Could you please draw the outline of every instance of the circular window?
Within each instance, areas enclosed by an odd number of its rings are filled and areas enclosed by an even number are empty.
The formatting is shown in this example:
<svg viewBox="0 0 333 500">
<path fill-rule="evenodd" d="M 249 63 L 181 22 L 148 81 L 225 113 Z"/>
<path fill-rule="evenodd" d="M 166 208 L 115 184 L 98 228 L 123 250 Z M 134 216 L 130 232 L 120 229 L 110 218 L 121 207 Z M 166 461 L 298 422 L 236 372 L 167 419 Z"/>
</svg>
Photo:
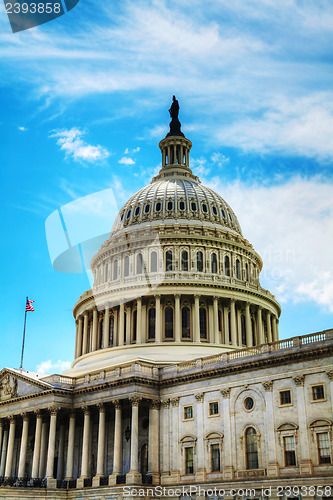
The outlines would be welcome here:
<svg viewBox="0 0 333 500">
<path fill-rule="evenodd" d="M 206 213 L 208 212 L 208 209 L 206 204 L 203 204 L 202 207 L 203 212 Z"/>
<path fill-rule="evenodd" d="M 244 406 L 247 411 L 251 411 L 254 407 L 254 401 L 252 397 L 247 397 L 244 401 Z"/>
<path fill-rule="evenodd" d="M 136 206 L 135 212 L 135 216 L 138 216 L 140 212 L 140 206 L 138 206 L 137 208 Z"/>
<path fill-rule="evenodd" d="M 142 427 L 143 429 L 147 429 L 149 425 L 149 420 L 146 416 L 144 419 L 143 417 L 142 423 Z"/>
</svg>

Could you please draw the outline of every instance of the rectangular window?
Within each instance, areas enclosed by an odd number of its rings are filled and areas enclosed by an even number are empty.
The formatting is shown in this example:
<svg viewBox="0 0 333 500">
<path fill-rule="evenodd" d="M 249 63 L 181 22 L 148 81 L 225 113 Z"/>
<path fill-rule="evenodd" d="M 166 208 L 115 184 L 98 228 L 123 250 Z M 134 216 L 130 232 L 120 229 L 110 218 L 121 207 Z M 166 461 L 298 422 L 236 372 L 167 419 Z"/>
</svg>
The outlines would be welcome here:
<svg viewBox="0 0 333 500">
<path fill-rule="evenodd" d="M 211 456 L 212 468 L 212 472 L 215 472 L 220 471 L 220 448 L 219 444 L 212 444 L 211 447 Z"/>
<path fill-rule="evenodd" d="M 194 470 L 193 461 L 193 447 L 189 447 L 185 448 L 185 473 L 188 474 L 193 474 Z"/>
<path fill-rule="evenodd" d="M 296 460 L 295 441 L 295 437 L 293 436 L 287 436 L 283 438 L 284 444 L 285 462 L 285 466 L 296 466 Z"/>
<path fill-rule="evenodd" d="M 209 403 L 209 414 L 212 415 L 218 415 L 219 413 L 219 407 L 218 402 L 211 402 L 213 403 Z"/>
<path fill-rule="evenodd" d="M 280 391 L 280 405 L 284 405 L 291 404 L 291 394 L 290 390 Z"/>
<path fill-rule="evenodd" d="M 188 407 L 184 407 L 184 419 L 192 419 L 193 417 L 193 407 L 191 406 L 186 406 Z"/>
<path fill-rule="evenodd" d="M 328 432 L 324 432 L 322 433 L 318 433 L 317 436 L 318 449 L 319 461 L 320 464 L 331 464 L 330 445 L 329 436 Z"/>
<path fill-rule="evenodd" d="M 319 400 L 323 400 L 324 398 L 324 387 L 323 385 L 319 385 L 317 386 L 313 386 L 312 388 L 312 392 L 313 400 L 315 401 Z"/>
</svg>

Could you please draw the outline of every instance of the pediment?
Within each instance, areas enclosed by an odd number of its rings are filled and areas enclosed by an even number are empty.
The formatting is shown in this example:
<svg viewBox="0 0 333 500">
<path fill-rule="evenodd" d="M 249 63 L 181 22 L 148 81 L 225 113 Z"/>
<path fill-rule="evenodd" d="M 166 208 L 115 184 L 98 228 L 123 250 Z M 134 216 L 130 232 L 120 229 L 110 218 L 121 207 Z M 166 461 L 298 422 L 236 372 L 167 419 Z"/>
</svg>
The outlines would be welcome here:
<svg viewBox="0 0 333 500">
<path fill-rule="evenodd" d="M 28 372 L 21 372 L 18 370 L 13 370 L 5 368 L 0 372 L 0 402 L 3 403 L 22 396 L 27 396 L 31 394 L 35 394 L 53 388 L 50 384 L 37 379 L 36 376 L 29 376 Z"/>
</svg>

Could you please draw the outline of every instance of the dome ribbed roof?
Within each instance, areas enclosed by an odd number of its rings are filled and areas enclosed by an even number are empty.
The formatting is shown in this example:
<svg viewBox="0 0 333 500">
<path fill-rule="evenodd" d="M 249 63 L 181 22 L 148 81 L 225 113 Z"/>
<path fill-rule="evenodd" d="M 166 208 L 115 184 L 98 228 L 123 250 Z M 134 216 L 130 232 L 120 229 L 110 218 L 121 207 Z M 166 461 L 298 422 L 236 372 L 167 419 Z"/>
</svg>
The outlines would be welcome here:
<svg viewBox="0 0 333 500">
<path fill-rule="evenodd" d="M 168 221 L 183 223 L 190 221 L 208 222 L 218 226 L 222 226 L 225 230 L 230 230 L 242 235 L 240 226 L 236 216 L 233 211 L 223 198 L 211 189 L 203 185 L 193 176 L 188 179 L 176 176 L 167 179 L 159 176 L 153 179 L 152 183 L 140 190 L 127 201 L 118 214 L 111 232 L 111 236 L 124 228 L 145 222 L 158 221 L 164 223 Z"/>
</svg>

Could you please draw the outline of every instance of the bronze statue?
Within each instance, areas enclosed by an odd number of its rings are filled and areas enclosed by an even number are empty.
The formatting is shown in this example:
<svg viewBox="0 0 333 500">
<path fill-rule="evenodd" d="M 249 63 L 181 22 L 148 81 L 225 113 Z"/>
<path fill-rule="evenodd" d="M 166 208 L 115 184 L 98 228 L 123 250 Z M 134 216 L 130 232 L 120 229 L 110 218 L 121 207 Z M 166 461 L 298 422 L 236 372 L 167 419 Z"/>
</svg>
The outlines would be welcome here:
<svg viewBox="0 0 333 500">
<path fill-rule="evenodd" d="M 166 137 L 173 136 L 180 136 L 184 137 L 184 135 L 181 131 L 181 124 L 178 118 L 179 110 L 179 104 L 175 96 L 173 96 L 173 101 L 169 110 L 169 113 L 171 118 L 170 127 L 170 131 L 167 135 Z"/>
<path fill-rule="evenodd" d="M 169 110 L 170 115 L 172 119 L 178 119 L 179 109 L 179 105 L 178 101 L 174 95 L 173 97 L 173 101 Z"/>
</svg>

